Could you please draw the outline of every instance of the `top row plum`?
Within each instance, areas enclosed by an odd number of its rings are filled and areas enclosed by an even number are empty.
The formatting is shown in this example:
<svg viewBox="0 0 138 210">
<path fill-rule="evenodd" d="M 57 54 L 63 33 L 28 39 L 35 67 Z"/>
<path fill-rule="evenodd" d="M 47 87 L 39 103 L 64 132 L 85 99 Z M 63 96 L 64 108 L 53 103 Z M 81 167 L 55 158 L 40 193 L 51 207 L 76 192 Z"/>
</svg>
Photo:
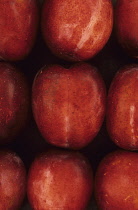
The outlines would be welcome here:
<svg viewBox="0 0 138 210">
<path fill-rule="evenodd" d="M 113 26 L 113 8 L 111 0 L 59 0 L 53 0 L 49 1 L 45 0 L 42 7 L 41 26 L 43 37 L 47 45 L 55 55 L 63 59 L 71 61 L 81 61 L 90 59 L 98 53 L 106 44 L 111 34 Z M 34 44 L 38 30 L 39 18 L 38 0 L 2 0 L 0 3 L 0 59 L 10 61 L 22 60 L 29 54 Z M 138 0 L 129 1 L 131 0 L 118 0 L 116 5 L 115 14 L 115 28 L 118 39 L 121 44 L 131 56 L 138 57 Z"/>
</svg>

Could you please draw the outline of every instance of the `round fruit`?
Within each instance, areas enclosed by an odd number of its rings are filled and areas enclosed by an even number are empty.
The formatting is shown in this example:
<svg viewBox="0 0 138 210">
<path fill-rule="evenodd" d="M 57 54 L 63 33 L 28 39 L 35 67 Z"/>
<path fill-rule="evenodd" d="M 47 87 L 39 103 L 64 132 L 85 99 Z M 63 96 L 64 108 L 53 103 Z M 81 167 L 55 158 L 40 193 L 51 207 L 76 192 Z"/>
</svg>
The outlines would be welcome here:
<svg viewBox="0 0 138 210">
<path fill-rule="evenodd" d="M 26 171 L 23 163 L 19 157 L 14 152 L 7 150 L 0 150 L 0 209 L 11 210 L 17 210 L 20 208 L 24 198 L 26 191 Z"/>
<path fill-rule="evenodd" d="M 121 45 L 128 54 L 134 57 L 138 58 L 138 1 L 136 0 L 130 1 L 132 0 L 118 0 L 116 4 L 115 11 L 115 16 L 114 14 L 115 20 L 115 29 L 118 40 Z"/>
<path fill-rule="evenodd" d="M 102 124 L 104 118 L 105 112 L 105 107 L 106 95 L 105 86 L 103 81 L 101 77 L 96 68 L 86 63 L 82 63 L 73 65 L 70 69 L 66 69 L 61 66 L 57 65 L 53 65 L 45 67 L 38 73 L 34 81 L 33 88 L 33 93 L 32 97 L 33 103 L 33 111 L 36 122 L 41 133 L 46 140 L 50 143 L 60 147 L 65 147 L 69 148 L 78 149 L 83 147 L 87 145 L 97 134 Z"/>
<path fill-rule="evenodd" d="M 33 209 L 42 210 L 60 209 L 65 210 L 81 210 L 86 208 L 91 197 L 93 188 L 93 175 L 91 167 L 89 163 L 84 156 L 77 152 L 63 151 L 58 151 L 54 150 L 46 153 L 43 153 L 36 158 L 32 164 L 29 172 L 28 181 L 28 196 L 30 204 Z"/>
<path fill-rule="evenodd" d="M 36 34 L 38 26 L 38 8 L 36 0 L 5 0 L 7 1 L 4 0 L 0 1 L 0 59 L 5 60 L 11 61 L 20 60 L 27 56 L 28 54 L 31 50 L 34 44 L 36 36 Z"/>
<path fill-rule="evenodd" d="M 138 208 L 138 163 L 137 165 L 138 159 L 138 153 L 131 152 L 120 150 L 119 150 L 109 154 L 104 158 L 100 164 L 96 174 L 95 183 L 95 195 L 99 209 L 102 210 L 132 210 L 130 209 L 137 210 Z"/>
<path fill-rule="evenodd" d="M 44 39 L 48 46 L 55 55 L 66 60 L 75 61 L 81 61 L 89 59 L 98 53 L 104 46 L 108 40 L 110 36 L 112 30 L 113 20 L 113 14 L 112 4 L 110 0 L 84 0 L 86 1 L 80 0 L 53 0 L 47 1 L 45 0 L 43 5 L 42 16 L 42 31 Z"/>
<path fill-rule="evenodd" d="M 14 139 L 24 127 L 27 121 L 29 108 L 29 100 L 30 102 L 29 96 L 29 92 L 27 83 L 25 78 L 23 74 L 17 69 L 13 66 L 7 63 L 1 62 L 0 65 L 0 144 L 3 144 L 8 142 Z"/>
<path fill-rule="evenodd" d="M 109 91 L 107 103 L 107 129 L 109 134 L 111 138 L 119 147 L 130 150 L 137 150 L 138 148 L 138 84 L 138 64 L 133 64 L 135 65 L 131 65 L 125 66 L 118 72 L 113 80 Z"/>
</svg>

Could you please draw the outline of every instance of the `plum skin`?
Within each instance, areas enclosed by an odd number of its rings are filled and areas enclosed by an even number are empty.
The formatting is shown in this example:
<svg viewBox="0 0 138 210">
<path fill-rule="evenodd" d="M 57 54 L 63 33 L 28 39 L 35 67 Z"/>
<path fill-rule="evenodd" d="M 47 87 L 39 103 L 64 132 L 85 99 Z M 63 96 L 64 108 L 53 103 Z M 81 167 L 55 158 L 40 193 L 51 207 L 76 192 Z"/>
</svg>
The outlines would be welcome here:
<svg viewBox="0 0 138 210">
<path fill-rule="evenodd" d="M 137 168 L 138 154 L 135 152 L 128 151 L 122 150 L 117 150 L 117 151 L 109 153 L 109 154 L 105 156 L 99 165 L 96 173 L 95 180 L 95 186 L 94 188 L 96 201 L 97 201 L 98 208 L 101 210 L 110 210 L 110 209 L 114 210 L 118 209 L 119 210 L 123 210 L 130 209 L 137 210 L 138 208 L 138 200 L 137 202 L 138 194 L 138 166 Z"/>
<path fill-rule="evenodd" d="M 26 180 L 27 182 L 26 174 L 26 170 L 24 165 L 22 161 L 18 155 L 14 152 L 10 150 L 5 149 L 1 149 L 0 152 L 0 197 L 0 209 L 3 209 L 18 210 L 21 206 L 26 193 Z"/>
<path fill-rule="evenodd" d="M 53 65 L 45 67 L 39 71 L 35 78 L 33 85 L 32 94 L 32 107 L 35 120 L 38 127 L 41 133 L 45 140 L 51 144 L 61 147 L 69 148 L 74 149 L 79 149 L 85 147 L 88 143 L 92 141 L 99 131 L 103 121 L 105 115 L 106 97 L 106 90 L 104 82 L 101 77 L 97 69 L 88 64 L 84 63 L 80 63 L 74 65 L 68 69 L 58 65 Z"/>
<path fill-rule="evenodd" d="M 87 60 L 91 58 L 97 54 L 104 46 L 107 42 L 110 36 L 112 30 L 113 22 L 113 13 L 112 4 L 110 0 L 96 0 L 98 1 L 90 0 L 92 1 L 86 0 L 85 2 L 82 0 L 71 0 L 73 1 L 68 0 L 64 1 L 65 0 L 52 0 L 50 1 L 44 1 L 42 12 L 41 23 L 42 33 L 45 41 L 47 45 L 54 54 L 59 57 L 66 60 L 73 61 L 82 61 Z"/>
<path fill-rule="evenodd" d="M 131 65 L 124 66 L 118 71 L 113 80 L 110 87 L 107 99 L 107 109 L 106 118 L 107 128 L 109 135 L 114 143 L 116 144 L 120 147 L 124 149 L 131 150 L 137 150 L 138 148 L 138 131 L 137 127 L 138 123 L 138 88 L 137 84 L 138 80 L 138 65 L 136 64 L 129 64 Z"/>
<path fill-rule="evenodd" d="M 138 58 L 138 23 L 137 25 L 138 19 L 138 1 L 136 0 L 131 1 L 129 0 L 118 0 L 116 3 L 115 7 L 114 16 L 115 27 L 115 31 L 118 41 L 126 53 L 131 56 L 135 58 Z"/>
<path fill-rule="evenodd" d="M 36 39 L 39 20 L 39 11 L 38 7 L 37 2 L 36 0 L 24 0 L 20 1 L 16 0 L 7 0 L 5 1 L 1 1 L 0 6 L 0 12 L 1 16 L 0 21 L 0 60 L 10 61 L 14 61 L 23 60 L 31 51 L 34 45 Z"/>
<path fill-rule="evenodd" d="M 93 174 L 91 166 L 87 159 L 79 152 L 59 150 L 49 150 L 51 151 L 44 152 L 38 155 L 35 159 L 30 168 L 28 176 L 27 192 L 30 205 L 34 209 L 43 209 L 49 210 L 55 208 L 64 210 L 68 209 L 69 210 L 76 209 L 81 210 L 86 208 L 90 199 L 92 195 L 93 189 Z"/>
<path fill-rule="evenodd" d="M 0 144 L 5 144 L 10 142 L 14 140 L 14 139 L 24 128 L 28 120 L 30 103 L 30 98 L 29 87 L 26 79 L 23 73 L 18 69 L 14 66 L 10 64 L 5 62 L 1 62 L 0 65 L 0 105 L 1 109 L 0 114 Z"/>
</svg>

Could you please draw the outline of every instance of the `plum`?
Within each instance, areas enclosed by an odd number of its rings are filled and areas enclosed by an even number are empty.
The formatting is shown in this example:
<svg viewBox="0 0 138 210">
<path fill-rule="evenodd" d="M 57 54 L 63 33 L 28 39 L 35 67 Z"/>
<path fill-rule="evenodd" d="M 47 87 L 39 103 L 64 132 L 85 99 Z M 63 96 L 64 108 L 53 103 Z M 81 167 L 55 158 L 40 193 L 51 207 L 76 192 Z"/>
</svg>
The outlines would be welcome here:
<svg viewBox="0 0 138 210">
<path fill-rule="evenodd" d="M 14 210 L 18 210 L 21 206 L 26 193 L 26 170 L 24 165 L 20 157 L 14 152 L 10 150 L 5 149 L 1 149 L 0 152 L 0 209 Z"/>
<path fill-rule="evenodd" d="M 138 150 L 138 84 L 137 86 L 138 80 L 138 64 L 131 64 L 129 65 L 123 66 L 117 73 L 111 84 L 108 95 L 107 102 L 107 116 L 106 120 L 107 124 L 107 128 L 109 135 L 115 144 L 124 149 L 133 150 Z"/>
<path fill-rule="evenodd" d="M 118 0 L 115 7 L 114 17 L 115 23 L 115 30 L 117 38 L 120 44 L 127 53 L 131 56 L 135 58 L 138 58 L 138 1 L 136 0 L 131 1 L 129 0 Z"/>
<path fill-rule="evenodd" d="M 20 133 L 25 126 L 28 119 L 30 102 L 30 98 L 29 87 L 27 83 L 27 81 L 23 73 L 18 69 L 14 66 L 8 63 L 2 62 L 0 64 L 0 144 L 4 144 L 13 141 L 16 136 Z"/>
<path fill-rule="evenodd" d="M 37 2 L 36 0 L 5 0 L 7 1 L 4 0 L 0 1 L 0 58 L 1 60 L 10 61 L 22 60 L 23 59 L 29 54 L 34 44 L 36 38 L 38 25 L 39 15 L 38 7 Z"/>
<path fill-rule="evenodd" d="M 93 187 L 93 174 L 91 166 L 87 159 L 79 152 L 69 151 L 55 150 L 49 151 L 43 153 L 36 157 L 30 168 L 28 178 L 27 192 L 29 201 L 33 209 L 42 210 L 60 209 L 65 210 L 82 210 L 86 208 L 92 195 Z"/>
<path fill-rule="evenodd" d="M 51 0 L 49 1 L 45 0 L 43 5 L 41 21 L 42 34 L 47 45 L 54 54 L 59 57 L 66 60 L 73 61 L 82 61 L 87 60 L 91 58 L 97 54 L 104 46 L 107 42 L 110 36 L 112 30 L 113 20 L 113 15 L 112 2 L 109 0 L 65 0 L 67 1 L 61 0 Z"/>
<path fill-rule="evenodd" d="M 138 163 L 137 165 L 138 159 L 138 153 L 134 152 L 126 151 L 122 150 L 118 150 L 114 152 L 112 152 L 105 157 L 104 158 L 101 162 L 97 170 L 95 180 L 95 197 L 97 202 L 98 208 L 98 209 L 103 210 L 136 210 L 138 209 Z"/>
<path fill-rule="evenodd" d="M 106 97 L 106 91 L 104 82 L 101 76 L 96 67 L 91 66 L 90 64 L 84 63 L 75 64 L 68 69 L 63 67 L 59 65 L 52 65 L 46 66 L 39 71 L 34 80 L 32 92 L 32 105 L 34 117 L 39 130 L 46 141 L 56 146 L 70 148 L 75 149 L 79 149 L 85 146 L 92 141 L 99 131 L 101 127 L 105 115 Z"/>
</svg>

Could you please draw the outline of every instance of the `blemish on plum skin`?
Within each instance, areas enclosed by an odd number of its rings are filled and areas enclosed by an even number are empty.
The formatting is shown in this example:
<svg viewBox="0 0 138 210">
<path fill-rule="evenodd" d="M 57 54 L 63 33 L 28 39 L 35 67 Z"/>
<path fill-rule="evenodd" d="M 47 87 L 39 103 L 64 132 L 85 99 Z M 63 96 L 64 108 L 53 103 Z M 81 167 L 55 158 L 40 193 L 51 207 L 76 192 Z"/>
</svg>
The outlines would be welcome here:
<svg viewBox="0 0 138 210">
<path fill-rule="evenodd" d="M 119 160 L 117 161 L 115 161 L 111 164 L 114 165 L 120 164 L 121 161 Z"/>
<path fill-rule="evenodd" d="M 131 196 L 132 198 L 132 195 L 128 195 L 124 200 L 127 201 Z"/>
<path fill-rule="evenodd" d="M 110 203 L 106 200 L 105 201 L 108 206 L 109 204 Z M 108 194 L 105 194 L 105 196 L 107 200 Z"/>
<path fill-rule="evenodd" d="M 107 200 L 106 203 L 107 204 L 109 205 L 109 202 Z"/>
<path fill-rule="evenodd" d="M 128 164 L 131 166 L 131 163 Z"/>
</svg>

